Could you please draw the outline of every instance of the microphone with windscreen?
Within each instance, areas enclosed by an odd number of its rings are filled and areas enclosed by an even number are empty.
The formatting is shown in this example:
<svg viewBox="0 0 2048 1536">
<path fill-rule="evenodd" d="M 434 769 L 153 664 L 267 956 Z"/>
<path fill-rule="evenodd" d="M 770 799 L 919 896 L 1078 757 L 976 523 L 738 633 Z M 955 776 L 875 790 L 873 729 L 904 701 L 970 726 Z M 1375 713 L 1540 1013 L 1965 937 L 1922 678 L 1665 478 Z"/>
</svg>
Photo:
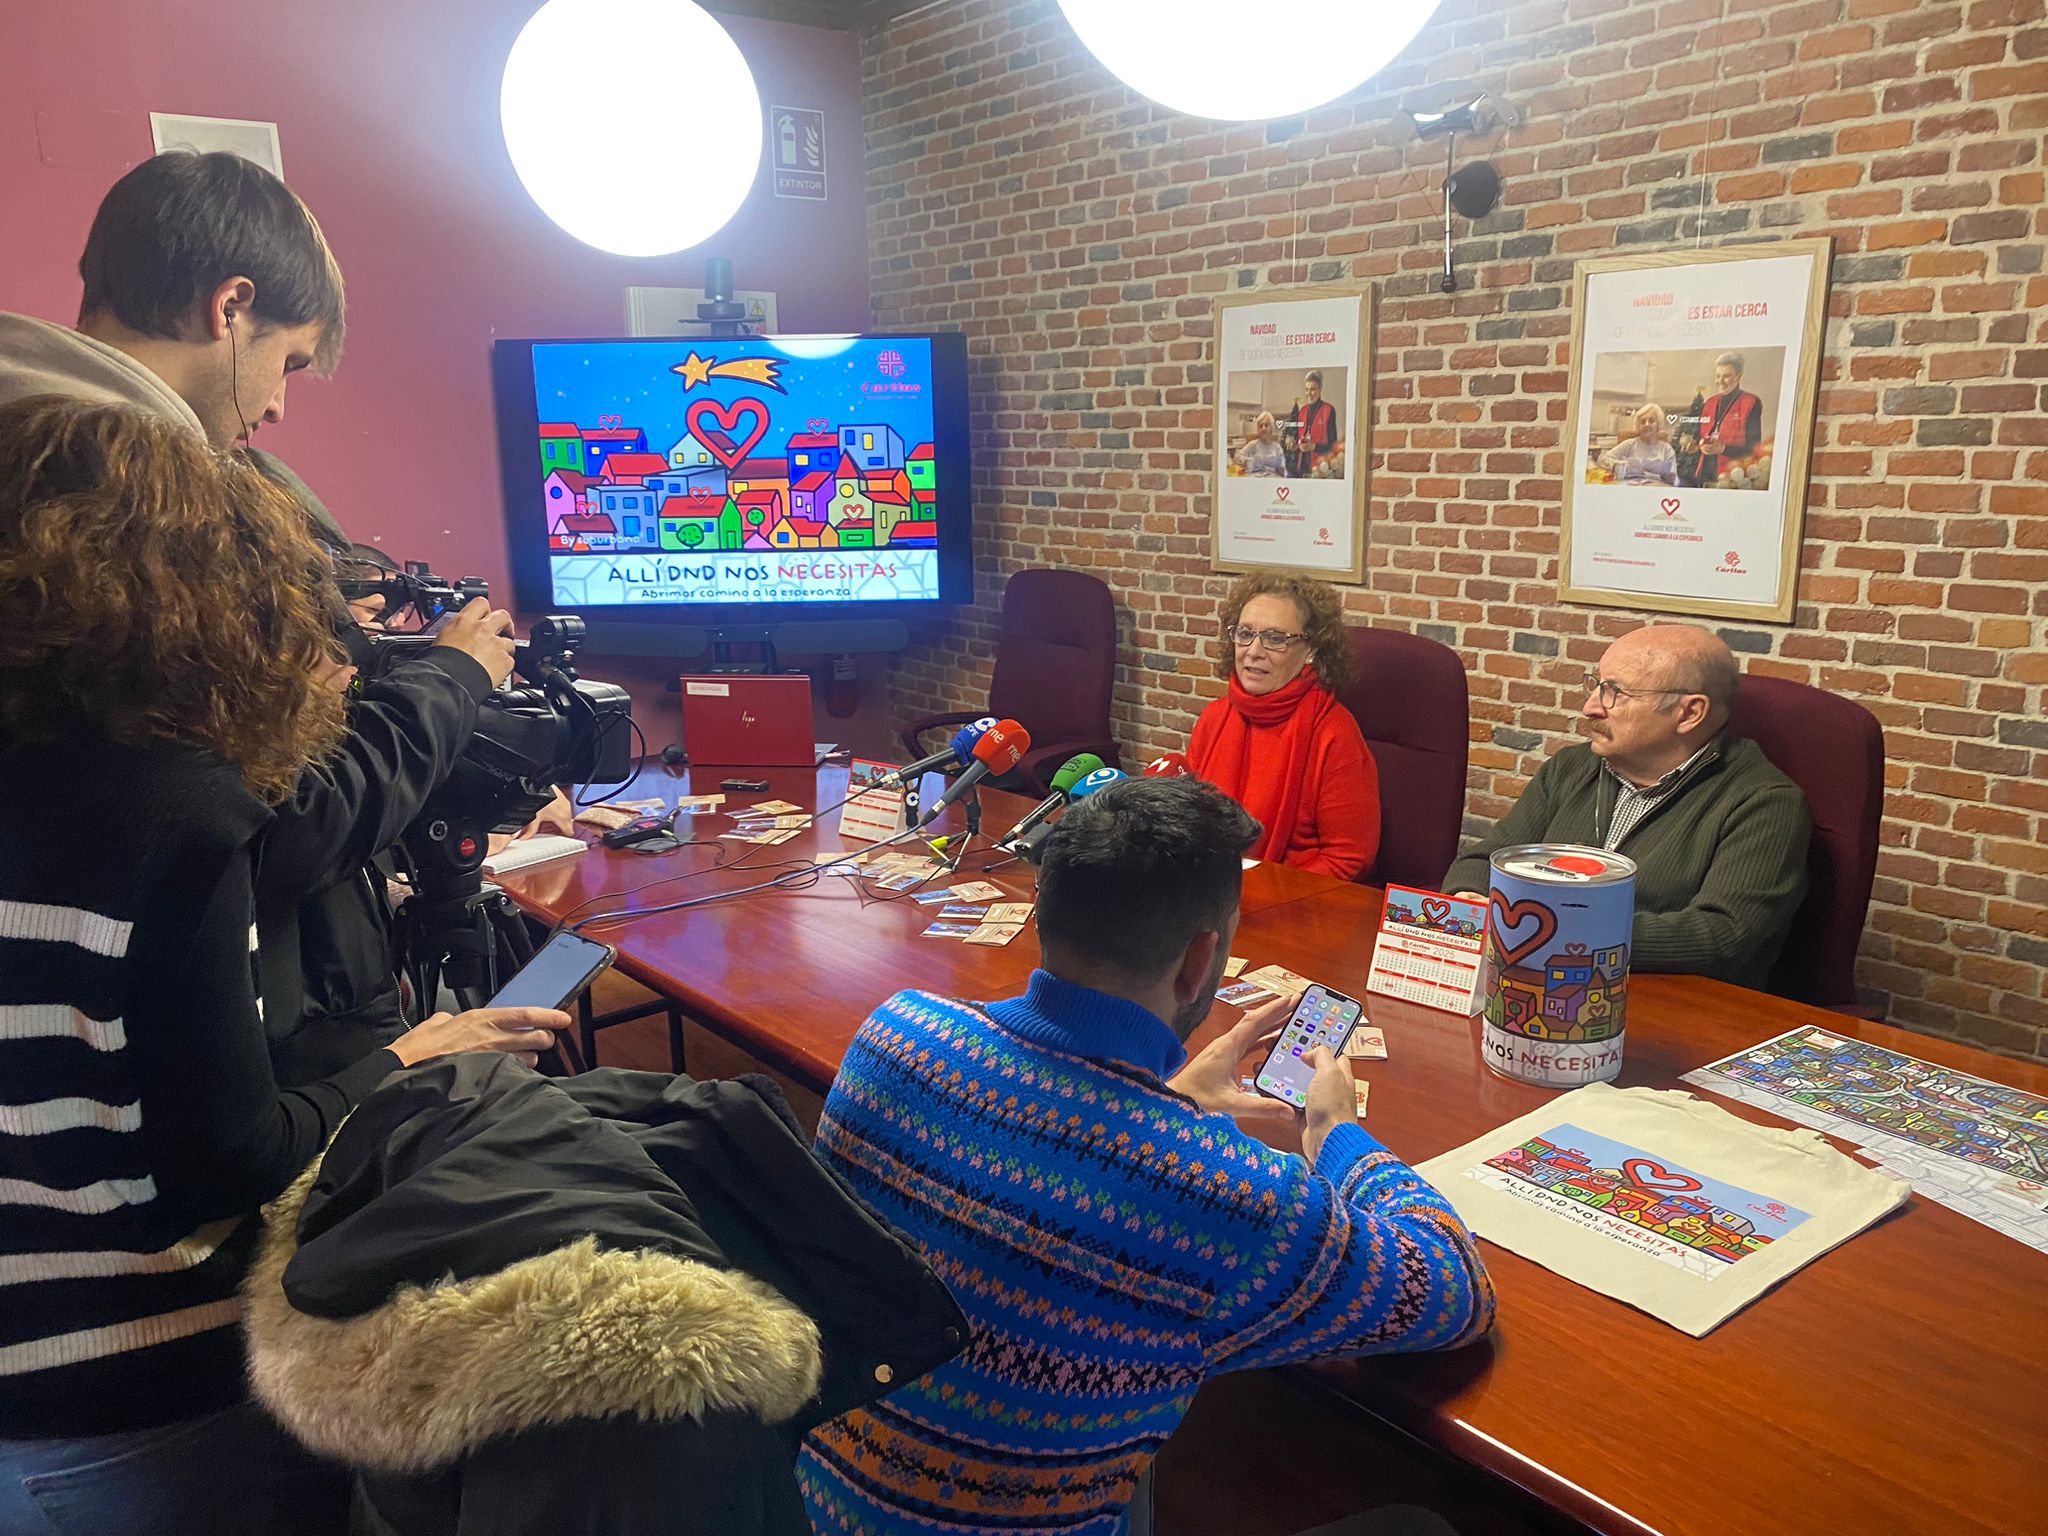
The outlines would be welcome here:
<svg viewBox="0 0 2048 1536">
<path fill-rule="evenodd" d="M 1068 803 L 1071 791 L 1083 778 L 1105 766 L 1099 757 L 1091 753 L 1083 753 L 1072 758 L 1057 771 L 1051 781 L 1051 793 L 1020 819 L 1004 841 L 1009 844 L 1027 836 L 1038 826 L 1059 811 Z"/>
<path fill-rule="evenodd" d="M 997 724 L 995 717 L 984 717 L 956 731 L 946 747 L 904 767 L 893 770 L 878 781 L 879 785 L 891 787 L 915 782 L 928 772 L 968 765 L 972 760 L 973 748 L 978 739 Z"/>
<path fill-rule="evenodd" d="M 973 793 L 984 778 L 1005 773 L 1016 767 L 1030 747 L 1030 734 L 1015 720 L 1001 720 L 981 734 L 972 747 L 973 760 L 959 777 L 952 781 L 942 796 L 920 816 L 918 825 L 927 825 L 944 812 L 946 808 Z"/>
<path fill-rule="evenodd" d="M 1174 778 L 1195 776 L 1189 761 L 1183 753 L 1171 752 L 1156 758 L 1145 767 L 1143 776 L 1150 778 Z"/>
</svg>

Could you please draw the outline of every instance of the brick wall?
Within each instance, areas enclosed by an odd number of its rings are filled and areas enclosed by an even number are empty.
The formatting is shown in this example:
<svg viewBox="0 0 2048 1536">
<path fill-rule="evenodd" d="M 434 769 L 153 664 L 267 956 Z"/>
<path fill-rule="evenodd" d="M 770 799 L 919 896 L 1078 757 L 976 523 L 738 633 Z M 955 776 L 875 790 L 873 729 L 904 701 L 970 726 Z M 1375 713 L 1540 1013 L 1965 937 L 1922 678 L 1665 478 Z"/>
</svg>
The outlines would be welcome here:
<svg viewBox="0 0 2048 1536">
<path fill-rule="evenodd" d="M 1469 829 L 1496 818 L 1547 754 L 1571 741 L 1584 668 L 1641 614 L 1558 605 L 1555 597 L 1572 264 L 1590 253 L 1827 234 L 1836 251 L 1796 623 L 1721 628 L 1748 668 L 1852 694 L 1884 724 L 1890 777 L 1880 868 L 1859 976 L 1906 1025 L 2048 1060 L 2048 723 L 2043 720 L 2048 604 L 2048 369 L 2042 151 L 2048 119 L 2048 27 L 2038 0 L 1450 0 L 1403 58 L 1355 96 L 1301 120 L 1235 127 L 1177 117 L 1130 94 L 1085 54 L 1050 0 L 953 0 L 869 36 L 865 51 L 870 260 L 876 320 L 886 327 L 962 328 L 971 340 L 982 573 L 978 605 L 919 637 L 894 676 L 897 709 L 958 708 L 984 699 L 998 592 L 1007 573 L 1035 563 L 1083 566 L 1111 583 L 1124 615 L 1116 729 L 1136 753 L 1181 746 L 1198 708 L 1221 690 L 1207 653 L 1225 580 L 1208 572 L 1212 301 L 1225 291 L 1369 278 L 1379 293 L 1367 584 L 1347 594 L 1357 621 L 1416 630 L 1459 649 L 1473 683 Z M 1501 209 L 1463 234 L 1456 296 L 1435 291 L 1441 151 L 1393 124 L 1397 101 L 1424 82 L 1469 78 L 1524 108 L 1524 127 L 1460 149 L 1495 161 L 1507 184 Z M 1251 7 L 1232 48 L 1277 67 L 1315 12 Z"/>
</svg>

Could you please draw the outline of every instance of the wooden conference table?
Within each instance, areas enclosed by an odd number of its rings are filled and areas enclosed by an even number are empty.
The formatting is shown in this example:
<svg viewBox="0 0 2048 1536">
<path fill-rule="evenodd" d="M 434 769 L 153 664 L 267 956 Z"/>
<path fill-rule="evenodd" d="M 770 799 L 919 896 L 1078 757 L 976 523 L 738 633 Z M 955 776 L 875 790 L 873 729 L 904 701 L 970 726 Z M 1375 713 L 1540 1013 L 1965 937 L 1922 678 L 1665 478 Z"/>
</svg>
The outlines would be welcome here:
<svg viewBox="0 0 2048 1536">
<path fill-rule="evenodd" d="M 1309 1367 L 1319 1385 L 1380 1420 L 1522 1488 L 1559 1515 L 1607 1535 L 1740 1536 L 2048 1531 L 2048 1257 L 1918 1196 L 1902 1212 L 1830 1253 L 1700 1340 L 1489 1244 L 1484 1254 L 1499 1291 L 1498 1327 L 1489 1341 L 1447 1354 L 1380 1357 Z M 590 930 L 619 948 L 618 968 L 757 1057 L 824 1092 L 866 1011 L 900 987 L 989 1000 L 1021 991 L 1038 957 L 1031 927 L 1002 949 L 920 937 L 937 910 L 906 899 L 864 901 L 848 879 L 826 877 L 807 889 L 772 891 Z M 1806 1022 L 2034 1091 L 2048 1091 L 2048 1070 L 1693 977 L 1634 977 L 1623 1086 L 1680 1087 L 1680 1074 Z M 1505 1081 L 1480 1064 L 1477 1023 L 1375 996 L 1366 1005 L 1390 1044 L 1388 1060 L 1354 1064 L 1373 1083 L 1367 1127 L 1401 1158 L 1422 1162 L 1532 1109 L 1555 1092 Z M 577 907 L 645 906 L 748 885 L 840 844 L 829 811 L 817 828 L 775 848 L 724 840 L 652 858 L 597 849 L 502 881 L 526 910 L 551 923 Z M 1246 872 L 1242 924 L 1232 951 L 1364 997 L 1381 898 L 1376 890 L 1263 864 Z M 728 796 L 729 808 L 771 798 L 830 808 L 844 793 L 845 769 L 761 771 L 769 791 Z M 984 853 L 968 852 L 958 880 L 987 878 L 1018 900 L 1033 899 L 1034 872 L 1014 862 L 983 877 Z M 653 767 L 622 798 L 689 794 L 688 775 Z M 1006 829 L 1028 802 L 987 794 L 987 830 Z M 1196 1048 L 1239 1017 L 1222 1004 L 1190 1044 Z M 1758 1123 L 1787 1124 L 1737 1101 L 1716 1101 Z M 698 836 L 715 838 L 731 821 L 695 817 Z"/>
</svg>

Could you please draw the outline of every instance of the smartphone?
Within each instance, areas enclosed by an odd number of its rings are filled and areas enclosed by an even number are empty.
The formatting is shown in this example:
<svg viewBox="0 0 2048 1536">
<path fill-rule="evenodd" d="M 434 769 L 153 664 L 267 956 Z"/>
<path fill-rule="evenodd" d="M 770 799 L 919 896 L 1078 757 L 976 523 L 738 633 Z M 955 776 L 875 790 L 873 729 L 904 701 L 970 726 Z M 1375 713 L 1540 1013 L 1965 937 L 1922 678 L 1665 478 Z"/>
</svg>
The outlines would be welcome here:
<svg viewBox="0 0 2048 1536">
<path fill-rule="evenodd" d="M 1318 1044 L 1339 1053 L 1350 1032 L 1363 1016 L 1363 1006 L 1356 1000 L 1316 983 L 1308 988 L 1255 1077 L 1254 1086 L 1261 1093 L 1301 1109 L 1313 1074 L 1304 1059 Z"/>
<path fill-rule="evenodd" d="M 492 1007 L 532 1007 L 562 1009 L 575 1000 L 615 958 L 615 949 L 566 930 L 552 936 L 485 1006 Z"/>
</svg>

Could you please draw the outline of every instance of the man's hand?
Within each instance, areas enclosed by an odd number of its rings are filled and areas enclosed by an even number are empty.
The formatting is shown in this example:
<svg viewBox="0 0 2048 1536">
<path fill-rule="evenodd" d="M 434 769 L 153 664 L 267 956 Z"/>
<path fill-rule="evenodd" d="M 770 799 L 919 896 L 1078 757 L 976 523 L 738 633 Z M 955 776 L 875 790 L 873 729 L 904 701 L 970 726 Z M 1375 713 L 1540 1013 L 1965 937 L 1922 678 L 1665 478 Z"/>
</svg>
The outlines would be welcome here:
<svg viewBox="0 0 2048 1536">
<path fill-rule="evenodd" d="M 381 616 L 386 608 L 386 601 L 382 593 L 374 593 L 367 597 L 351 601 L 346 604 L 348 611 L 358 627 L 366 631 L 381 631 L 384 627 Z"/>
<path fill-rule="evenodd" d="M 1463 890 L 1451 894 L 1458 899 L 1478 901 L 1485 901 L 1489 898 L 1486 893 L 1468 890 Z"/>
<path fill-rule="evenodd" d="M 551 832 L 563 835 L 573 835 L 574 807 L 565 793 L 557 787 L 552 800 L 527 824 L 512 834 L 491 833 L 487 840 L 487 856 L 494 857 L 515 842 Z"/>
<path fill-rule="evenodd" d="M 1338 1124 L 1356 1124 L 1357 1115 L 1354 1079 L 1349 1063 L 1326 1047 L 1316 1046 L 1303 1057 L 1314 1073 L 1305 1098 L 1305 1120 L 1302 1138 L 1303 1152 L 1312 1165 L 1316 1160 L 1326 1137 Z"/>
<path fill-rule="evenodd" d="M 512 836 L 514 841 L 546 834 L 573 835 L 574 808 L 566 794 L 558 787 L 549 803 L 541 809 L 529 823 Z"/>
<path fill-rule="evenodd" d="M 1284 997 L 1246 1013 L 1241 1020 L 1191 1059 L 1167 1085 L 1207 1111 L 1228 1114 L 1247 1130 L 1292 1131 L 1298 1123 L 1294 1111 L 1276 1099 L 1243 1090 L 1239 1085 L 1239 1065 L 1254 1050 L 1269 1046 L 1281 1031 L 1298 1000 Z"/>
<path fill-rule="evenodd" d="M 516 649 L 511 615 L 505 610 L 492 608 L 488 600 L 480 597 L 472 600 L 453 617 L 433 642 L 436 647 L 450 647 L 470 656 L 486 669 L 494 688 L 502 687 L 511 673 Z"/>
</svg>

